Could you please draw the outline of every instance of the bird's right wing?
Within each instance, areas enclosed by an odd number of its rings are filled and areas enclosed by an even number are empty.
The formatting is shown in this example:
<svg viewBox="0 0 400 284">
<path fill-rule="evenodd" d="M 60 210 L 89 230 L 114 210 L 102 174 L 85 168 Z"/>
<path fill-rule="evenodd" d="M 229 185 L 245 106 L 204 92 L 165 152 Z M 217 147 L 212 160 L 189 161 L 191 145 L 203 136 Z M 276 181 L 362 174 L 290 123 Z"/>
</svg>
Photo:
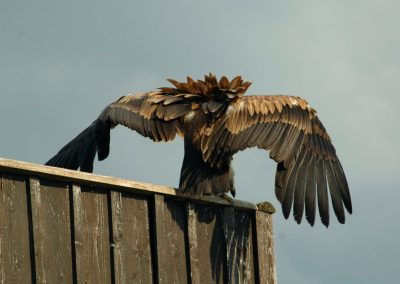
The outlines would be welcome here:
<svg viewBox="0 0 400 284">
<path fill-rule="evenodd" d="M 87 128 L 66 145 L 52 158 L 45 165 L 67 168 L 89 172 L 93 172 L 93 162 L 97 151 L 99 161 L 105 159 L 109 153 L 110 129 L 118 125 L 123 125 L 154 141 L 169 141 L 174 139 L 176 134 L 183 135 L 182 123 L 180 118 L 191 111 L 191 104 L 186 103 L 184 99 L 177 99 L 157 91 L 148 93 L 134 94 L 124 96 L 107 106 L 97 119 Z"/>
</svg>

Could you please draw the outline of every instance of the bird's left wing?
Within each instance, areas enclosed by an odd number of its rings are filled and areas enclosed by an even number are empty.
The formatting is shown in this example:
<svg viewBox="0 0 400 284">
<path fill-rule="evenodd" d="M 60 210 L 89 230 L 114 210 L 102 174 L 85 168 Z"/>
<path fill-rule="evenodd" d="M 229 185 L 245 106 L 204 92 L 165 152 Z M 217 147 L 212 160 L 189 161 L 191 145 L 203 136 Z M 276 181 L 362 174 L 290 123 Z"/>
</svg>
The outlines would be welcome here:
<svg viewBox="0 0 400 284">
<path fill-rule="evenodd" d="M 132 94 L 124 96 L 107 106 L 97 119 L 88 127 L 66 145 L 53 157 L 46 164 L 46 165 L 66 168 L 90 172 L 93 170 L 93 163 L 96 153 L 98 154 L 98 160 L 103 160 L 108 156 L 110 147 L 110 129 L 118 125 L 123 125 L 154 141 L 170 141 L 174 139 L 176 134 L 183 135 L 182 125 L 180 119 L 184 115 L 191 110 L 191 105 L 186 103 L 183 98 L 160 94 L 160 92 L 156 91 L 155 92 Z"/>
<path fill-rule="evenodd" d="M 314 225 L 317 198 L 321 220 L 327 227 L 329 223 L 329 214 L 328 189 L 330 194 L 334 211 L 340 223 L 345 223 L 344 205 L 351 214 L 352 208 L 350 196 L 346 178 L 329 136 L 316 114 L 315 110 L 310 107 L 306 101 L 298 97 L 288 96 L 244 96 L 236 100 L 229 105 L 225 115 L 206 132 L 207 134 L 201 135 L 199 143 L 205 161 L 213 165 L 239 151 L 253 147 L 270 150 L 270 157 L 278 163 L 275 184 L 276 195 L 281 204 L 285 218 L 289 216 L 292 206 L 295 219 L 300 224 L 305 209 L 307 219 L 310 224 Z"/>
<path fill-rule="evenodd" d="M 125 96 L 107 106 L 98 119 L 101 121 L 109 121 L 113 126 L 118 125 L 123 125 L 156 142 L 161 141 L 170 141 L 174 139 L 177 134 L 182 135 L 182 128 L 179 119 L 191 110 L 191 105 L 186 103 L 182 98 L 161 94 L 157 90 L 156 92 L 132 94 Z"/>
</svg>

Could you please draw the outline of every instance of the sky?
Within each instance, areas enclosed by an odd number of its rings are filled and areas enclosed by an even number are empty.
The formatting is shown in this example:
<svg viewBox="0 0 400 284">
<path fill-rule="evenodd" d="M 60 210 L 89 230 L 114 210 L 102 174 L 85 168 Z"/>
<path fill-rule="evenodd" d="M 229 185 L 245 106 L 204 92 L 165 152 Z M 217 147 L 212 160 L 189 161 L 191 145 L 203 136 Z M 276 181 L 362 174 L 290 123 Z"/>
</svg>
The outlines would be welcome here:
<svg viewBox="0 0 400 284">
<path fill-rule="evenodd" d="M 399 279 L 400 231 L 398 217 L 400 213 L 399 167 L 400 161 L 400 22 L 398 1 L 279 1 L 259 0 L 243 1 L 233 0 L 107 1 L 103 0 L 61 1 L 20 1 L 0 0 L 0 157 L 43 164 L 72 138 L 89 125 L 107 105 L 127 93 L 149 91 L 168 84 L 166 78 L 185 79 L 187 75 L 198 79 L 208 72 L 231 77 L 240 75 L 253 83 L 248 94 L 289 94 L 305 98 L 317 111 L 331 137 L 348 179 L 353 202 L 353 215 L 347 215 L 346 225 L 340 225 L 333 217 L 328 230 L 319 222 L 312 228 L 305 221 L 299 226 L 292 218 L 285 220 L 274 194 L 275 164 L 265 151 L 252 149 L 241 152 L 234 157 L 237 198 L 253 202 L 271 201 L 277 209 L 274 219 L 278 281 L 282 283 L 395 283 Z M 156 144 L 121 126 L 112 131 L 110 157 L 106 160 L 95 164 L 95 173 L 178 187 L 183 151 L 182 140 Z"/>
</svg>

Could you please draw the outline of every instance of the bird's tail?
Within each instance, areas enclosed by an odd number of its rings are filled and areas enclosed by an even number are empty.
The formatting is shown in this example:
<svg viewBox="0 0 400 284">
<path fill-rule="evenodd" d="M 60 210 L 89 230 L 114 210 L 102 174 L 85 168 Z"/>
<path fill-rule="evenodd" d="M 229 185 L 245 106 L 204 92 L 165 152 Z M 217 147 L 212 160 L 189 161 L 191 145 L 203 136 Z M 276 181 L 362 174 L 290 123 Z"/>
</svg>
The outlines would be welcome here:
<svg viewBox="0 0 400 284">
<path fill-rule="evenodd" d="M 98 157 L 100 161 L 105 159 L 109 153 L 110 128 L 110 123 L 96 120 L 94 122 L 60 150 L 56 155 L 46 162 L 46 165 L 76 170 L 80 168 L 81 171 L 89 172 L 93 172 L 93 163 L 97 151 Z"/>
<path fill-rule="evenodd" d="M 185 152 L 181 172 L 179 187 L 181 191 L 193 194 L 206 195 L 214 194 L 219 196 L 227 192 L 231 192 L 232 196 L 235 196 L 234 180 L 233 177 L 234 173 L 230 164 L 230 160 L 218 167 L 212 167 L 204 161 L 201 152 L 197 149 L 185 139 Z"/>
</svg>

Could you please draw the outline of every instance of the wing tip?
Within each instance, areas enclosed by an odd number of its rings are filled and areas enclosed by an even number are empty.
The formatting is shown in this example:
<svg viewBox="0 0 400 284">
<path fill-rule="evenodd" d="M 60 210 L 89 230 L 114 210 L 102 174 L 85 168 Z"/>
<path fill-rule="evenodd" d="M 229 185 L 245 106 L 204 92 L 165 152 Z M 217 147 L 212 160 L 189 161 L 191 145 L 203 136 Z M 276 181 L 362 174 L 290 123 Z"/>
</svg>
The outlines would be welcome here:
<svg viewBox="0 0 400 284">
<path fill-rule="evenodd" d="M 350 198 L 348 199 L 343 199 L 343 203 L 345 207 L 349 214 L 352 214 L 353 213 L 352 202 Z"/>
<path fill-rule="evenodd" d="M 313 215 L 309 214 L 306 214 L 306 219 L 309 224 L 313 227 L 315 223 L 315 212 Z"/>
<path fill-rule="evenodd" d="M 284 204 L 282 204 L 282 209 L 283 215 L 286 220 L 288 219 L 290 215 L 290 211 L 292 210 L 288 209 L 290 210 L 285 209 Z"/>
</svg>

